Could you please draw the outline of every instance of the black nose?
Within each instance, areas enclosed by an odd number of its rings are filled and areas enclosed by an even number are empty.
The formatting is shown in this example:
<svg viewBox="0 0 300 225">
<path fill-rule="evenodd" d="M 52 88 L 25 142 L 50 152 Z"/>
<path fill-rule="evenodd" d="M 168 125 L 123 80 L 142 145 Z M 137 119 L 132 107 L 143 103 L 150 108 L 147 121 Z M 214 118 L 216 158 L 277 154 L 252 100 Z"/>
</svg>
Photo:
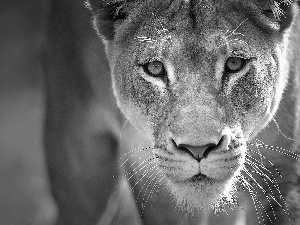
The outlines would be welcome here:
<svg viewBox="0 0 300 225">
<path fill-rule="evenodd" d="M 207 143 L 203 142 L 203 140 L 202 139 L 201 143 L 206 143 L 202 145 L 192 145 L 187 142 L 185 143 L 179 143 L 174 140 L 173 141 L 175 148 L 181 151 L 185 152 L 189 154 L 194 158 L 199 161 L 203 158 L 204 158 L 210 153 L 208 152 L 214 151 L 219 149 L 224 150 L 228 149 L 230 139 L 227 135 L 223 135 L 219 140 L 220 141 L 207 141 Z"/>
</svg>

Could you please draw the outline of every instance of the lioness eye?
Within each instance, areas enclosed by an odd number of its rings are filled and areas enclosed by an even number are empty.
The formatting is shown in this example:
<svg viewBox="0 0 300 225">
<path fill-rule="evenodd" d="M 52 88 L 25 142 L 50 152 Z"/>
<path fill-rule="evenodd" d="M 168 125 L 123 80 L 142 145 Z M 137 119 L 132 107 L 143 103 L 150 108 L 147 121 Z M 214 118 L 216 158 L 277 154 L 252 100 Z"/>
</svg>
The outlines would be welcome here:
<svg viewBox="0 0 300 225">
<path fill-rule="evenodd" d="M 145 72 L 152 76 L 156 77 L 163 76 L 164 76 L 166 72 L 164 67 L 163 63 L 162 63 L 159 61 L 153 61 L 148 63 L 143 66 Z"/>
<path fill-rule="evenodd" d="M 225 65 L 225 71 L 231 73 L 235 73 L 239 71 L 243 68 L 246 61 L 245 59 L 238 57 L 230 57 L 232 58 L 228 58 Z"/>
</svg>

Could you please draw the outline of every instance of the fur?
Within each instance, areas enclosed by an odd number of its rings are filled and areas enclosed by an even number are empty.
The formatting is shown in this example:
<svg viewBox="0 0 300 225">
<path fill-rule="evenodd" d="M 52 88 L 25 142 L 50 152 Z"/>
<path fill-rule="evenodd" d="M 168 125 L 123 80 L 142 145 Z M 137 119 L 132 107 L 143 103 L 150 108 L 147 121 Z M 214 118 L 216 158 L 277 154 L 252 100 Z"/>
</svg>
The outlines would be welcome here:
<svg viewBox="0 0 300 225">
<path fill-rule="evenodd" d="M 114 92 L 118 105 L 129 121 L 152 139 L 155 164 L 163 176 L 169 191 L 179 206 L 191 212 L 222 205 L 235 199 L 235 191 L 241 186 L 248 191 L 256 207 L 268 207 L 277 212 L 271 202 L 276 197 L 267 195 L 266 202 L 259 202 L 256 198 L 260 197 L 257 192 L 253 195 L 252 185 L 247 182 L 252 176 L 245 166 L 251 153 L 247 145 L 274 117 L 285 89 L 288 83 L 289 75 L 299 80 L 299 68 L 294 66 L 299 44 L 295 41 L 299 31 L 299 9 L 295 1 L 222 0 L 190 1 L 175 0 L 171 1 L 154 0 L 136 1 L 97 1 L 89 0 L 89 7 L 94 13 L 94 25 L 106 45 L 106 52 L 111 69 Z M 162 62 L 167 72 L 166 76 L 162 78 L 152 77 L 141 68 L 151 60 Z M 245 67 L 237 73 L 228 73 L 223 69 L 229 57 L 239 57 L 247 60 Z M 265 210 L 263 218 L 267 218 L 274 224 L 288 224 L 289 220 L 283 215 L 278 221 Z M 299 219 L 295 203 L 287 199 L 287 204 L 293 212 L 291 220 L 295 225 Z M 195 149 L 204 152 L 200 162 L 193 155 Z M 285 196 L 290 196 L 287 190 L 298 191 L 290 187 L 285 187 Z M 255 224 L 257 220 L 249 218 L 249 224 Z M 206 146 L 215 146 L 210 152 Z M 253 167 L 257 161 L 252 161 L 249 165 Z M 197 178 L 199 173 L 206 176 Z"/>
</svg>

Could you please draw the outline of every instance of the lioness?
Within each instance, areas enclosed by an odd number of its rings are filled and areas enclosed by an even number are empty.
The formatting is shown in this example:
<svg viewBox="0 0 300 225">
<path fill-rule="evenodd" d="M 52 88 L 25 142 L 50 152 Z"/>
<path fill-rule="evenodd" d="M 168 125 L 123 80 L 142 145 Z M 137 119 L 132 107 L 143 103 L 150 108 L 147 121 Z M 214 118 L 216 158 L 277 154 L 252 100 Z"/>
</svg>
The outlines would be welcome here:
<svg viewBox="0 0 300 225">
<path fill-rule="evenodd" d="M 102 126 L 101 139 L 99 150 L 103 154 L 104 160 L 93 158 L 93 152 L 84 152 L 74 149 L 57 153 L 51 162 L 51 151 L 47 149 L 49 170 L 52 178 L 53 193 L 57 200 L 60 213 L 58 224 L 94 224 L 99 215 L 101 224 L 275 224 L 300 224 L 300 191 L 298 187 L 299 165 L 296 159 L 299 146 L 299 117 L 300 29 L 299 6 L 297 1 L 222 0 L 88 0 L 88 6 L 94 14 L 94 26 L 104 42 L 111 72 L 113 89 L 118 106 L 131 124 L 138 129 L 145 139 L 133 135 L 131 142 L 142 142 L 135 152 L 124 145 L 120 149 L 121 159 L 107 156 L 110 149 L 116 149 L 114 135 L 119 133 L 124 138 L 127 122 L 122 131 L 111 123 Z M 77 194 L 78 207 L 71 211 L 66 202 L 70 201 L 58 187 L 64 181 L 67 192 L 72 191 Z M 54 160 L 61 160 L 61 156 L 67 163 L 66 170 L 54 169 Z M 77 91 L 88 90 L 85 85 L 82 90 L 80 81 L 69 95 L 74 96 Z M 97 188 L 108 191 L 104 194 L 95 194 L 99 199 L 92 199 L 90 192 L 97 192 Z M 212 214 L 221 210 L 230 215 L 217 217 Z M 108 121 L 111 117 L 100 110 L 100 115 Z M 83 103 L 87 100 L 89 92 L 81 94 Z M 149 148 L 143 147 L 144 139 L 150 140 Z M 87 169 L 81 172 L 78 165 L 87 165 Z M 276 151 L 291 156 L 283 159 Z M 89 159 L 82 164 L 80 154 Z M 81 123 L 82 117 L 80 113 L 75 123 Z M 87 189 L 82 174 L 87 175 Z M 80 131 L 75 131 L 75 136 L 80 138 Z M 91 158 L 84 156 L 92 153 Z M 263 130 L 272 121 L 271 125 Z"/>
</svg>

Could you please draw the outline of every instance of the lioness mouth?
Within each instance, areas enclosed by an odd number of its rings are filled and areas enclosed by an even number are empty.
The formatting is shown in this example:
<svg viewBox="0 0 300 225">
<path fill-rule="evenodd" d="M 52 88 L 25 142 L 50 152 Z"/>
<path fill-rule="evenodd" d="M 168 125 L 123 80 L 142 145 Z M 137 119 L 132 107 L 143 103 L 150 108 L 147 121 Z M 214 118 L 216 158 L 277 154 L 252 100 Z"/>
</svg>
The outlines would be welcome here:
<svg viewBox="0 0 300 225">
<path fill-rule="evenodd" d="M 193 182 L 196 182 L 203 181 L 203 180 L 208 178 L 208 177 L 200 172 L 200 173 L 191 178 L 192 183 Z"/>
</svg>

